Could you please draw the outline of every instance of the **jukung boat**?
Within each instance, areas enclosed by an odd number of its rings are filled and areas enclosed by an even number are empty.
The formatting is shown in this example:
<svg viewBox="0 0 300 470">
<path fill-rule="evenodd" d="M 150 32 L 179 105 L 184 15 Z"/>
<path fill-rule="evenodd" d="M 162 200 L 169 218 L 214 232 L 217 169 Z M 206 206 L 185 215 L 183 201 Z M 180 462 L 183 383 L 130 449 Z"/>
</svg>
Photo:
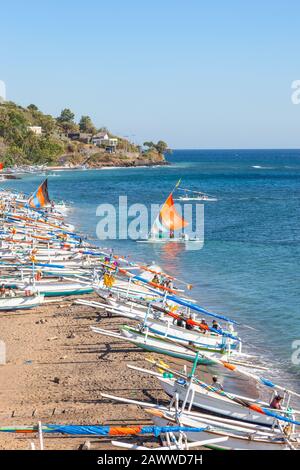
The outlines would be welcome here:
<svg viewBox="0 0 300 470">
<path fill-rule="evenodd" d="M 187 230 L 189 223 L 181 216 L 176 208 L 173 196 L 174 191 L 178 186 L 181 180 L 179 180 L 175 187 L 169 195 L 162 206 L 156 218 L 146 239 L 138 239 L 137 242 L 148 243 L 164 243 L 168 242 L 185 243 L 203 243 L 203 238 L 194 235 L 190 235 Z"/>
<path fill-rule="evenodd" d="M 22 295 L 17 295 L 14 297 L 0 297 L 0 311 L 8 311 L 26 309 L 30 309 L 36 307 L 40 305 L 44 302 L 44 296 L 39 294 L 40 295 L 32 295 L 28 296 Z"/>
<path fill-rule="evenodd" d="M 184 202 L 192 201 L 199 202 L 216 202 L 218 199 L 214 196 L 212 196 L 206 193 L 198 191 L 194 191 L 189 189 L 179 187 L 176 189 L 183 192 L 183 194 L 178 196 L 177 200 Z"/>
<path fill-rule="evenodd" d="M 34 281 L 33 283 L 27 283 L 21 284 L 17 287 L 30 292 L 37 292 L 44 295 L 45 297 L 68 296 L 88 294 L 93 292 L 93 287 L 76 282 L 67 282 L 62 279 L 61 281 L 55 282 Z"/>
<path fill-rule="evenodd" d="M 179 421 L 182 426 L 194 427 L 196 429 L 202 426 L 207 428 L 199 434 L 189 431 L 187 433 L 187 437 L 189 441 L 198 441 L 199 437 L 203 439 L 210 439 L 220 437 L 229 437 L 226 441 L 220 444 L 208 444 L 207 447 L 217 450 L 294 450 L 299 449 L 300 437 L 300 433 L 292 433 L 289 436 L 285 435 L 284 429 L 263 429 L 254 425 L 251 426 L 241 422 L 230 422 L 223 419 L 211 418 L 207 415 L 200 415 L 196 417 L 189 416 L 183 412 L 181 413 Z M 156 425 L 163 426 L 177 425 L 176 413 L 171 413 L 167 410 L 156 410 L 150 409 L 150 415 L 153 421 Z"/>
<path fill-rule="evenodd" d="M 249 423 L 213 416 L 203 413 L 181 409 L 178 404 L 167 406 L 120 397 L 102 393 L 102 397 L 108 399 L 130 405 L 136 405 L 147 411 L 155 425 L 172 425 L 176 426 L 179 425 L 193 427 L 197 429 L 201 426 L 205 429 L 198 435 L 197 442 L 199 439 L 209 439 L 221 437 L 229 438 L 220 445 L 209 445 L 213 443 L 206 443 L 206 447 L 219 450 L 298 450 L 300 442 L 300 434 L 296 431 L 294 426 L 288 426 L 284 423 L 272 428 L 263 426 L 259 424 Z M 193 432 L 187 432 L 187 441 L 192 442 L 197 441 Z"/>
<path fill-rule="evenodd" d="M 200 351 L 197 361 L 200 364 L 212 364 L 214 356 L 218 355 L 225 360 L 229 360 L 226 351 L 222 350 L 205 348 L 201 349 L 199 348 L 195 348 L 195 352 L 185 347 L 185 346 L 149 333 L 145 333 L 126 325 L 125 325 L 120 328 L 121 333 L 117 333 L 96 327 L 90 327 L 96 333 L 120 339 L 124 341 L 124 339 L 139 346 L 139 347 L 148 351 L 166 355 L 176 358 L 186 360 L 190 362 L 194 362 L 197 352 Z M 206 353 L 201 355 L 201 352 Z"/>
<path fill-rule="evenodd" d="M 188 411 L 196 408 L 205 412 L 218 416 L 247 423 L 258 424 L 270 427 L 274 425 L 274 417 L 271 412 L 270 415 L 260 412 L 262 408 L 269 409 L 269 403 L 253 398 L 231 393 L 229 394 L 212 386 L 214 385 L 209 385 L 203 381 L 197 380 L 197 383 L 193 380 L 182 373 L 163 373 L 163 370 L 167 371 L 163 364 L 157 364 L 161 372 L 157 372 L 153 370 L 143 369 L 132 365 L 128 365 L 129 368 L 145 374 L 148 374 L 156 377 L 164 391 L 172 398 L 177 397 L 178 400 L 186 405 Z M 293 410 L 287 411 L 283 410 L 279 415 L 286 416 L 293 416 Z M 278 413 L 278 409 L 273 411 Z"/>
</svg>

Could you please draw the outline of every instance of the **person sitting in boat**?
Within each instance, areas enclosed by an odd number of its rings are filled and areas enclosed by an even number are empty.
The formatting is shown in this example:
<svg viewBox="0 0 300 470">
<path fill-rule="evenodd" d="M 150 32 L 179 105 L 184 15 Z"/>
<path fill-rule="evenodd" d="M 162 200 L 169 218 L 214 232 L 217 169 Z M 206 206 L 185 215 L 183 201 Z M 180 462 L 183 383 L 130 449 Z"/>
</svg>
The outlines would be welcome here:
<svg viewBox="0 0 300 470">
<path fill-rule="evenodd" d="M 275 395 L 270 404 L 270 408 L 281 410 L 282 408 L 281 402 L 283 399 L 284 398 L 280 395 Z"/>
<path fill-rule="evenodd" d="M 213 328 L 217 330 L 221 329 L 220 328 L 220 326 L 216 320 L 213 320 L 212 324 L 212 328 Z"/>
<path fill-rule="evenodd" d="M 159 279 L 157 274 L 155 274 L 152 280 L 153 283 L 158 284 L 159 283 Z"/>
<path fill-rule="evenodd" d="M 172 281 L 169 279 L 167 279 L 164 284 L 166 288 L 167 287 L 168 289 L 172 289 L 173 285 L 172 287 Z"/>
<path fill-rule="evenodd" d="M 12 298 L 16 296 L 15 291 L 10 287 L 9 286 L 8 292 L 8 296 Z"/>
<path fill-rule="evenodd" d="M 200 329 L 203 334 L 205 334 L 208 329 L 208 325 L 205 319 L 203 318 L 201 321 Z"/>
<path fill-rule="evenodd" d="M 193 323 L 196 319 L 195 313 L 193 312 L 191 312 L 189 316 L 189 320 L 191 320 L 191 322 L 188 321 L 186 325 L 186 327 L 187 329 L 191 330 L 195 329 L 195 325 L 193 325 Z"/>
<path fill-rule="evenodd" d="M 218 377 L 217 376 L 213 376 L 212 378 L 212 382 L 211 385 L 214 389 L 223 391 L 224 389 L 222 385 L 218 380 Z"/>
<path fill-rule="evenodd" d="M 183 316 L 179 317 L 181 318 L 178 318 L 177 322 L 177 326 L 184 328 L 186 327 L 186 322 Z"/>
</svg>

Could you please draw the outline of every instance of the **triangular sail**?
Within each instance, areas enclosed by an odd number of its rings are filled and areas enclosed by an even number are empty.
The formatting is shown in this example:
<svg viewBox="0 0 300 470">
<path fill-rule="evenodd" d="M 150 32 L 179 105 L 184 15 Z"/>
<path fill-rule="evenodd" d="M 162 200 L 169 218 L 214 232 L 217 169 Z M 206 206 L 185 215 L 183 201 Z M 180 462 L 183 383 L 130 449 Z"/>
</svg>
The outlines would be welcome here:
<svg viewBox="0 0 300 470">
<path fill-rule="evenodd" d="M 50 200 L 48 192 L 48 185 L 47 178 L 30 197 L 28 201 L 28 205 L 33 208 L 40 208 L 44 207 L 49 204 L 50 204 Z"/>
<path fill-rule="evenodd" d="M 188 227 L 188 222 L 178 213 L 175 206 L 173 196 L 171 192 L 167 199 L 161 208 L 159 213 L 151 229 L 151 235 L 154 236 L 158 234 L 162 235 L 163 232 L 169 232 L 171 238 L 175 230 L 183 230 L 187 225 Z"/>
</svg>

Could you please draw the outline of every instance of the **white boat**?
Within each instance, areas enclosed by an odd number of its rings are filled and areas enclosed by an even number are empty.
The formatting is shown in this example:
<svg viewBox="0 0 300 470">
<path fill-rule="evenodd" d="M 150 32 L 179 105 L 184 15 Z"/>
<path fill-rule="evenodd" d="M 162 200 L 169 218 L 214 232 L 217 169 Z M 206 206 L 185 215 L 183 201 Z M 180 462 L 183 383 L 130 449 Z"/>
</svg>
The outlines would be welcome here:
<svg viewBox="0 0 300 470">
<path fill-rule="evenodd" d="M 184 192 L 185 193 L 174 200 L 178 200 L 184 202 L 192 201 L 199 202 L 216 202 L 217 198 L 208 194 L 199 191 L 195 191 L 183 188 L 178 187 L 177 189 Z"/>
<path fill-rule="evenodd" d="M 56 281 L 52 282 L 48 281 L 47 282 L 41 281 L 36 281 L 33 283 L 21 283 L 17 286 L 22 290 L 26 290 L 29 292 L 37 292 L 47 297 L 78 295 L 88 294 L 93 292 L 93 289 L 91 285 L 85 285 L 81 283 L 73 282 L 67 282 L 63 281 Z"/>
<path fill-rule="evenodd" d="M 90 328 L 96 333 L 116 338 L 122 340 L 126 339 L 126 340 L 135 344 L 141 348 L 151 352 L 154 352 L 185 360 L 190 362 L 194 362 L 198 353 L 197 364 L 212 364 L 214 358 L 218 356 L 222 360 L 228 360 L 228 355 L 216 350 L 211 351 L 204 348 L 202 355 L 200 349 L 194 352 L 193 350 L 189 349 L 184 346 L 148 333 L 143 333 L 126 325 L 125 325 L 120 328 L 121 334 L 95 327 Z"/>
<path fill-rule="evenodd" d="M 23 309 L 30 309 L 38 306 L 44 302 L 44 296 L 39 294 L 40 295 L 20 296 L 18 295 L 14 297 L 0 297 L 0 311 L 11 311 Z"/>
<path fill-rule="evenodd" d="M 207 447 L 218 450 L 299 450 L 300 437 L 299 432 L 287 437 L 282 430 L 277 428 L 271 429 L 262 429 L 262 426 L 248 425 L 238 421 L 234 423 L 231 421 L 213 417 L 201 413 L 197 417 L 188 415 L 184 412 L 180 412 L 179 425 L 198 428 L 201 427 L 207 428 L 202 432 L 186 432 L 189 441 L 199 441 L 199 439 L 210 439 L 220 437 L 229 437 L 225 442 L 212 444 L 208 444 Z M 154 423 L 159 426 L 164 426 L 177 425 L 175 414 L 166 410 L 152 409 L 148 411 Z"/>
<path fill-rule="evenodd" d="M 152 226 L 147 238 L 135 240 L 138 242 L 143 243 L 165 243 L 169 242 L 182 243 L 203 243 L 203 238 L 188 234 L 186 229 L 189 225 L 189 224 L 176 209 L 173 197 L 173 192 L 178 187 L 179 181 L 162 206 Z"/>
<path fill-rule="evenodd" d="M 179 400 L 184 401 L 189 405 L 215 414 L 221 416 L 237 420 L 258 424 L 271 426 L 274 422 L 274 418 L 254 411 L 228 398 L 194 383 L 190 383 L 183 379 L 166 378 L 162 376 L 160 377 L 156 376 L 164 391 L 170 396 L 178 395 Z M 232 393 L 230 395 L 234 397 L 241 402 L 247 402 L 268 408 L 270 404 Z"/>
<path fill-rule="evenodd" d="M 209 385 L 198 378 L 194 377 L 188 377 L 186 373 L 174 371 L 160 361 L 157 362 L 151 359 L 147 360 L 159 368 L 159 373 L 153 370 L 145 369 L 132 365 L 128 365 L 129 368 L 134 370 L 157 378 L 164 391 L 173 399 L 175 398 L 184 404 L 183 407 L 191 410 L 192 406 L 221 417 L 266 426 L 272 426 L 279 415 L 280 417 L 292 419 L 300 414 L 299 410 L 292 410 L 290 407 L 290 395 L 295 393 L 292 391 L 286 391 L 281 410 L 271 409 L 268 403 L 261 400 L 230 393 L 214 388 L 214 385 Z M 275 396 L 273 387 L 271 399 Z M 246 372 L 241 370 L 242 375 Z M 249 372 L 245 374 L 249 377 Z M 256 378 L 260 383 L 260 378 Z"/>
<path fill-rule="evenodd" d="M 212 445 L 208 442 L 205 446 L 209 448 L 220 450 L 293 450 L 299 449 L 300 437 L 299 432 L 295 432 L 295 427 L 293 426 L 288 430 L 279 424 L 274 428 L 266 427 L 259 424 L 247 423 L 219 417 L 193 411 L 183 410 L 177 407 L 160 405 L 115 396 L 103 393 L 101 393 L 102 397 L 108 399 L 119 402 L 142 407 L 149 415 L 154 423 L 159 426 L 172 425 L 178 425 L 192 427 L 196 428 L 203 427 L 203 431 L 199 433 L 187 432 L 188 441 L 193 442 L 221 437 L 229 437 L 222 444 Z"/>
<path fill-rule="evenodd" d="M 240 353 L 241 349 L 241 341 L 236 340 L 216 333 L 207 331 L 205 333 L 195 329 L 186 329 L 186 328 L 174 325 L 172 319 L 164 319 L 164 321 L 153 318 L 149 315 L 144 322 L 143 326 L 149 329 L 150 332 L 155 334 L 175 341 L 181 343 L 198 347 L 209 348 L 220 350 L 229 350 L 233 351 L 237 349 Z"/>
</svg>

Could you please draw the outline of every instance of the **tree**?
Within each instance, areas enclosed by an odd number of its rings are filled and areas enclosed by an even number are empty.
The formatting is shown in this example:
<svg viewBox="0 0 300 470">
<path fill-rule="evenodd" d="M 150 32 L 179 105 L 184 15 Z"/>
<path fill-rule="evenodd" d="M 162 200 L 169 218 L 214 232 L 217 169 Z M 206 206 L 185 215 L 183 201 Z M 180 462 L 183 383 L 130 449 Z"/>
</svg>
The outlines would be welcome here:
<svg viewBox="0 0 300 470">
<path fill-rule="evenodd" d="M 79 123 L 79 128 L 81 132 L 89 133 L 93 133 L 92 134 L 96 133 L 96 129 L 90 117 L 88 116 L 82 116 Z"/>
<path fill-rule="evenodd" d="M 70 109 L 66 108 L 62 110 L 60 115 L 57 119 L 57 120 L 59 123 L 68 122 L 74 122 L 75 115 Z"/>
<path fill-rule="evenodd" d="M 143 146 L 145 147 L 149 147 L 147 148 L 151 149 L 155 148 L 155 144 L 151 141 L 148 141 L 144 142 Z"/>
<path fill-rule="evenodd" d="M 36 105 L 32 104 L 28 105 L 27 109 L 31 111 L 38 111 L 38 107 Z"/>
<path fill-rule="evenodd" d="M 165 153 L 168 149 L 168 146 L 166 142 L 160 140 L 160 142 L 159 140 L 155 147 L 157 151 L 161 154 Z"/>
<path fill-rule="evenodd" d="M 74 121 L 75 115 L 70 109 L 66 108 L 61 111 L 61 115 L 57 118 L 57 122 L 62 129 L 64 130 L 65 134 L 69 133 L 70 132 L 78 132 L 79 129 L 77 124 Z"/>
<path fill-rule="evenodd" d="M 147 141 L 143 143 L 144 147 L 148 147 L 149 150 L 155 150 L 159 153 L 162 154 L 168 151 L 168 147 L 167 143 L 161 140 L 156 143 L 158 144 L 156 144 L 151 141 Z"/>
<path fill-rule="evenodd" d="M 53 119 L 51 115 L 45 115 L 41 113 L 40 112 L 36 119 L 37 120 L 37 124 L 42 127 L 42 130 L 46 133 L 44 134 L 49 135 L 53 133 L 55 129 L 56 125 L 56 123 L 55 119 Z"/>
<path fill-rule="evenodd" d="M 79 132 L 79 127 L 75 122 L 69 121 L 63 121 L 65 122 L 60 123 L 60 127 L 63 129 L 65 134 L 71 133 L 75 133 Z"/>
</svg>

